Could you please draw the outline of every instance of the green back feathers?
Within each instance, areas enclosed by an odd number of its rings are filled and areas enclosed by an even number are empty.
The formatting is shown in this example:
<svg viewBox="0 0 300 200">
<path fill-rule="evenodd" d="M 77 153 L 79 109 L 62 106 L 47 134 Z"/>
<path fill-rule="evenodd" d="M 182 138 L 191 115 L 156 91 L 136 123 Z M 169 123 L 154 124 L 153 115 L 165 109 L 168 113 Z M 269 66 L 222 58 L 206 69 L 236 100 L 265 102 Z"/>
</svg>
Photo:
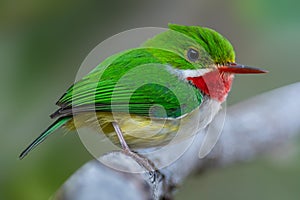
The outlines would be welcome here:
<svg viewBox="0 0 300 200">
<path fill-rule="evenodd" d="M 98 111 L 104 111 L 127 112 L 144 116 L 163 117 L 170 117 L 175 118 L 190 112 L 200 105 L 202 98 L 200 91 L 193 86 L 189 84 L 184 80 L 179 79 L 177 75 L 170 72 L 170 68 L 174 67 L 181 68 L 195 68 L 192 64 L 172 52 L 159 49 L 149 48 L 140 48 L 127 51 L 116 58 L 107 66 L 101 66 L 101 63 L 94 71 L 72 86 L 57 103 L 63 108 L 53 114 L 52 117 L 70 115 L 73 107 L 73 112 L 91 111 L 95 109 Z M 166 111 L 161 111 L 163 107 Z"/>
</svg>

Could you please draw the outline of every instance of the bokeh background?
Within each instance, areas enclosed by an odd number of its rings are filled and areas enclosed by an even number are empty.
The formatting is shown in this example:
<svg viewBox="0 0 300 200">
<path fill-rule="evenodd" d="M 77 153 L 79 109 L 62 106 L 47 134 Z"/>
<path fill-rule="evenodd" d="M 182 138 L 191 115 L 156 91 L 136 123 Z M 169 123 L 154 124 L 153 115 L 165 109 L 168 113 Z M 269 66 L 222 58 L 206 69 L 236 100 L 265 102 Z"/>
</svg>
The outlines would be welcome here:
<svg viewBox="0 0 300 200">
<path fill-rule="evenodd" d="M 55 102 L 74 80 L 77 71 L 84 58 L 98 43 L 115 34 L 128 29 L 147 26 L 166 27 L 168 22 L 189 25 L 200 25 L 213 28 L 228 38 L 235 46 L 238 62 L 267 69 L 270 73 L 263 76 L 237 76 L 228 103 L 230 105 L 264 92 L 300 80 L 299 53 L 300 39 L 300 0 L 230 0 L 226 1 L 214 0 L 160 0 L 144 1 L 137 0 L 115 1 L 48 1 L 30 0 L 22 1 L 0 0 L 0 88 L 1 92 L 0 105 L 1 110 L 0 115 L 0 200 L 35 200 L 48 199 L 72 173 L 92 158 L 81 143 L 77 134 L 57 134 L 52 137 L 22 161 L 18 160 L 18 155 L 26 145 L 52 122 L 47 115 L 56 109 Z M 220 170 L 212 170 L 200 176 L 191 177 L 182 187 L 175 198 L 179 199 L 223 199 L 238 200 L 267 199 L 278 200 L 287 199 L 292 200 L 300 199 L 300 155 L 299 142 L 294 141 L 295 145 L 272 156 L 262 156 L 253 162 L 231 166 Z"/>
</svg>

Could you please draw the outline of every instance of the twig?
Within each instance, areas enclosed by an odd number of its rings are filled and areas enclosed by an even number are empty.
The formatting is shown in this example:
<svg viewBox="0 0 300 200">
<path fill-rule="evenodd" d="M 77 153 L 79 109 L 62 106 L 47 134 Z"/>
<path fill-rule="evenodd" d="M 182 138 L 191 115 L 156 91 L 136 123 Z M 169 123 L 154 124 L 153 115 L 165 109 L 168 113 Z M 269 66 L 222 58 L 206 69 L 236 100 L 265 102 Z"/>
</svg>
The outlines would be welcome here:
<svg viewBox="0 0 300 200">
<path fill-rule="evenodd" d="M 238 162 L 248 161 L 261 154 L 269 151 L 281 144 L 285 143 L 295 136 L 300 134 L 300 83 L 290 85 L 280 88 L 253 98 L 249 100 L 230 107 L 227 112 L 226 120 L 221 136 L 211 152 L 204 159 L 199 159 L 199 149 L 204 139 L 204 132 L 197 134 L 192 144 L 184 154 L 172 164 L 160 170 L 160 178 L 153 182 L 149 179 L 148 173 L 132 173 L 120 172 L 107 167 L 95 160 L 86 164 L 70 177 L 55 195 L 55 199 L 60 200 L 124 199 L 172 199 L 176 186 L 182 183 L 187 176 L 194 172 L 201 171 L 212 168 L 220 167 Z M 135 161 L 121 152 L 111 152 L 101 157 L 101 158 L 129 170 L 138 167 Z M 150 160 L 155 163 L 164 162 L 168 155 L 162 155 L 151 156 Z M 180 144 L 176 144 L 171 148 L 175 151 Z"/>
</svg>

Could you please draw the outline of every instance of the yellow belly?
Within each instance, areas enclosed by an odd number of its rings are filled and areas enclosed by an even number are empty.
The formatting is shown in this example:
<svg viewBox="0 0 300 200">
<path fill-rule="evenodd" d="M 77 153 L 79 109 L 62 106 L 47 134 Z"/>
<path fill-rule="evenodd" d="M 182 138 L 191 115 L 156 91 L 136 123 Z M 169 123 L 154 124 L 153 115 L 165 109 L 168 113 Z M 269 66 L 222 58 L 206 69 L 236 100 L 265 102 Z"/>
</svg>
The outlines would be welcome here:
<svg viewBox="0 0 300 200">
<path fill-rule="evenodd" d="M 103 133 L 115 144 L 120 146 L 120 144 L 111 122 L 117 122 L 123 133 L 123 137 L 130 148 L 135 149 L 154 147 L 159 147 L 167 144 L 175 138 L 177 141 L 195 134 L 199 124 L 198 119 L 199 121 L 198 108 L 196 110 L 181 118 L 175 118 L 166 119 L 145 117 L 137 115 L 130 115 L 126 113 L 115 113 L 113 114 L 109 112 L 87 112 L 78 114 L 64 126 L 69 130 L 74 130 L 83 127 L 90 127 L 94 129 L 98 132 Z"/>
</svg>

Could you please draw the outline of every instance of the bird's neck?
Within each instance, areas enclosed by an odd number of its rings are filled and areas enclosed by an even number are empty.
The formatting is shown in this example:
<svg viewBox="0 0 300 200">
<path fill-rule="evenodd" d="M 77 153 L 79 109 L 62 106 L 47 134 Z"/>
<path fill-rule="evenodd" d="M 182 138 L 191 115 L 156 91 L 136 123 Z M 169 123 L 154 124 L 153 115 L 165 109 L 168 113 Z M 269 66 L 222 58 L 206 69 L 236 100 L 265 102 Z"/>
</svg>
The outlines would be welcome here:
<svg viewBox="0 0 300 200">
<path fill-rule="evenodd" d="M 231 88 L 232 83 L 233 81 L 234 75 L 229 73 L 221 73 L 217 70 L 215 70 L 202 75 L 204 76 L 194 77 L 188 77 L 187 80 L 191 81 L 194 85 L 204 93 L 213 99 L 218 101 L 222 103 L 224 101 L 225 101 L 228 94 Z"/>
</svg>

